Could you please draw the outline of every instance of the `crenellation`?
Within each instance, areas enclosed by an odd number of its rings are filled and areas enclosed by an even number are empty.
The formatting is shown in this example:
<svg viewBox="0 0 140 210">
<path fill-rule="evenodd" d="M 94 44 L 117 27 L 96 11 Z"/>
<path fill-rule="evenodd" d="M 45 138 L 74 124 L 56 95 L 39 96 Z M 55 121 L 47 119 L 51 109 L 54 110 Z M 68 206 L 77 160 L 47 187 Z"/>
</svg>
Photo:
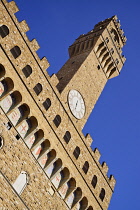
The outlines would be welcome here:
<svg viewBox="0 0 140 210">
<path fill-rule="evenodd" d="M 25 20 L 21 20 L 23 21 L 19 22 L 19 27 L 23 34 L 24 33 L 25 33 L 31 29 L 29 27 Z"/>
<path fill-rule="evenodd" d="M 32 51 L 37 51 L 40 47 L 36 39 L 32 39 L 30 42 L 30 47 Z"/>
<path fill-rule="evenodd" d="M 102 171 L 106 176 L 109 168 L 107 164 L 105 163 L 107 162 L 103 162 L 101 165 L 102 167 Z"/>
</svg>

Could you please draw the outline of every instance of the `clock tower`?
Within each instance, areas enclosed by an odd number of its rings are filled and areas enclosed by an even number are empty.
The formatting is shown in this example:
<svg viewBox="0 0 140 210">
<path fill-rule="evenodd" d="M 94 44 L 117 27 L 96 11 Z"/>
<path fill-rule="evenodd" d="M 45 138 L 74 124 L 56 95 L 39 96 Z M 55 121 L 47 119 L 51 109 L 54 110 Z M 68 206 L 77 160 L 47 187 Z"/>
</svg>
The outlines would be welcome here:
<svg viewBox="0 0 140 210">
<path fill-rule="evenodd" d="M 107 19 L 96 24 L 93 30 L 92 30 L 86 34 L 80 35 L 76 40 L 69 48 L 69 53 L 70 57 L 61 69 L 56 74 L 59 81 L 57 87 L 66 105 L 66 109 L 69 110 L 70 108 L 70 116 L 75 124 L 80 128 L 82 128 L 86 122 L 100 95 L 108 79 L 118 76 L 125 62 L 125 58 L 122 54 L 122 48 L 126 42 L 126 38 L 123 34 L 123 31 L 120 27 L 120 23 L 117 18 L 117 15 Z"/>
</svg>

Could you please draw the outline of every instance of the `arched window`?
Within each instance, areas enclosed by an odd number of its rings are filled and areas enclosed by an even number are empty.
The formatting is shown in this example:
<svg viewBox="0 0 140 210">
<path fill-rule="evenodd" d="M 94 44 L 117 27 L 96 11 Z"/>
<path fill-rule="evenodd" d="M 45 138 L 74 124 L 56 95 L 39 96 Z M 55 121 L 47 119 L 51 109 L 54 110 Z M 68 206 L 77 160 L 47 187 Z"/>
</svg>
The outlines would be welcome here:
<svg viewBox="0 0 140 210">
<path fill-rule="evenodd" d="M 43 103 L 44 108 L 47 110 L 48 110 L 51 105 L 51 101 L 48 97 Z"/>
<path fill-rule="evenodd" d="M 2 38 L 6 37 L 9 33 L 9 30 L 7 26 L 3 25 L 0 27 L 0 34 Z"/>
<path fill-rule="evenodd" d="M 83 169 L 84 173 L 87 174 L 89 168 L 89 164 L 86 160 L 85 162 L 82 169 Z"/>
<path fill-rule="evenodd" d="M 96 187 L 97 181 L 97 177 L 98 176 L 94 175 L 92 180 L 91 183 L 94 188 Z"/>
<path fill-rule="evenodd" d="M 63 138 L 67 144 L 68 144 L 71 138 L 71 135 L 69 131 L 66 131 L 66 132 Z"/>
<path fill-rule="evenodd" d="M 23 170 L 17 178 L 13 185 L 13 187 L 18 194 L 20 195 L 23 191 L 28 183 L 28 176 L 26 172 L 24 171 Z"/>
<path fill-rule="evenodd" d="M 57 114 L 53 121 L 56 127 L 58 127 L 60 125 L 61 121 L 61 117 L 58 115 Z"/>
<path fill-rule="evenodd" d="M 106 189 L 102 188 L 99 196 L 102 201 L 104 200 L 105 194 L 105 190 Z"/>
<path fill-rule="evenodd" d="M 4 76 L 5 74 L 5 69 L 3 65 L 1 63 L 0 66 L 0 78 Z"/>
<path fill-rule="evenodd" d="M 37 96 L 38 95 L 39 95 L 42 90 L 42 85 L 39 83 L 33 88 Z"/>
<path fill-rule="evenodd" d="M 10 50 L 12 54 L 15 59 L 21 54 L 21 51 L 19 47 L 17 46 L 15 46 Z"/>
<path fill-rule="evenodd" d="M 93 210 L 93 207 L 91 206 L 89 206 L 87 210 Z"/>
<path fill-rule="evenodd" d="M 88 201 L 86 197 L 83 197 L 81 201 L 79 203 L 79 210 L 85 210 L 86 209 L 88 205 Z"/>
<path fill-rule="evenodd" d="M 74 155 L 77 160 L 80 154 L 80 148 L 77 146 L 74 151 L 73 154 Z"/>
<path fill-rule="evenodd" d="M 32 69 L 31 66 L 27 65 L 22 69 L 22 71 L 24 74 L 27 79 L 32 73 Z"/>
<path fill-rule="evenodd" d="M 3 142 L 4 144 L 3 139 L 0 135 L 0 150 L 3 146 Z"/>
</svg>

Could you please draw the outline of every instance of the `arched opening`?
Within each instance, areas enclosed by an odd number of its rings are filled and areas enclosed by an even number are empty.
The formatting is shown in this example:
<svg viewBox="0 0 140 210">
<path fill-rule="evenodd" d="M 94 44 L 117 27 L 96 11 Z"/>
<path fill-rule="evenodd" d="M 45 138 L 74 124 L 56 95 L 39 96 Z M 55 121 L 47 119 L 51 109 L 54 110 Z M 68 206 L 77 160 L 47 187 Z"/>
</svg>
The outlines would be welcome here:
<svg viewBox="0 0 140 210">
<path fill-rule="evenodd" d="M 79 203 L 79 210 L 85 210 L 86 209 L 88 205 L 88 201 L 86 197 L 83 197 L 81 201 Z"/>
<path fill-rule="evenodd" d="M 56 172 L 56 176 L 55 174 L 52 180 L 52 182 L 57 189 L 60 187 L 68 180 L 69 176 L 69 170 L 65 167 L 64 169 L 57 173 Z"/>
<path fill-rule="evenodd" d="M 97 181 L 97 177 L 98 176 L 94 175 L 92 180 L 91 183 L 94 188 L 96 187 Z"/>
<path fill-rule="evenodd" d="M 70 193 L 74 190 L 76 186 L 76 182 L 74 178 L 69 178 L 71 179 L 67 182 L 65 182 L 59 190 L 59 192 L 61 195 L 63 199 L 67 197 L 67 195 L 68 197 Z"/>
<path fill-rule="evenodd" d="M 13 124 L 15 126 L 29 115 L 30 111 L 30 110 L 27 104 L 23 104 L 17 108 L 16 108 L 12 111 L 13 112 L 9 114 L 9 118 Z"/>
<path fill-rule="evenodd" d="M 85 162 L 82 169 L 83 169 L 84 173 L 87 174 L 89 168 L 89 164 L 88 161 L 85 161 Z"/>
<path fill-rule="evenodd" d="M 74 151 L 73 154 L 76 159 L 78 159 L 78 158 L 80 154 L 80 148 L 77 146 Z"/>
<path fill-rule="evenodd" d="M 106 48 L 105 46 L 101 51 L 99 55 L 99 58 L 105 53 L 107 49 Z"/>
<path fill-rule="evenodd" d="M 45 171 L 48 175 L 49 174 L 50 177 L 53 169 L 53 163 L 55 161 L 56 155 L 56 151 L 53 149 L 47 153 L 46 156 L 47 158 L 45 166 L 44 165 Z M 51 165 L 52 167 L 50 167 Z"/>
<path fill-rule="evenodd" d="M 102 188 L 99 196 L 102 201 L 104 200 L 105 194 L 105 190 L 106 189 Z"/>
<path fill-rule="evenodd" d="M 31 66 L 27 65 L 22 69 L 22 71 L 24 74 L 27 79 L 32 73 L 32 69 Z"/>
<path fill-rule="evenodd" d="M 21 55 L 21 51 L 19 47 L 17 46 L 15 46 L 10 50 L 12 54 L 15 59 Z"/>
<path fill-rule="evenodd" d="M 11 91 L 14 87 L 14 84 L 12 80 L 10 80 L 12 79 L 8 77 L 6 78 L 0 82 L 0 97 L 2 97 L 7 93 Z"/>
<path fill-rule="evenodd" d="M 0 103 L 1 106 L 5 113 L 9 112 L 9 111 L 19 104 L 21 102 L 22 98 L 21 94 L 17 91 L 14 91 L 14 92 L 4 98 Z"/>
<path fill-rule="evenodd" d="M 9 33 L 9 30 L 7 26 L 6 25 L 2 25 L 0 28 L 0 34 L 2 38 L 6 37 Z"/>
<path fill-rule="evenodd" d="M 39 83 L 33 88 L 37 96 L 38 95 L 39 95 L 42 90 L 43 89 L 41 84 Z"/>
<path fill-rule="evenodd" d="M 0 78 L 4 76 L 6 72 L 5 73 L 5 69 L 3 65 L 1 63 L 0 65 Z"/>
<path fill-rule="evenodd" d="M 0 135 L 0 150 L 3 146 L 4 142 L 2 137 Z"/>
<path fill-rule="evenodd" d="M 17 178 L 13 185 L 13 187 L 18 194 L 21 195 L 21 194 L 27 185 L 28 183 L 28 176 L 26 172 L 24 171 L 23 170 Z"/>
<path fill-rule="evenodd" d="M 68 144 L 71 138 L 71 135 L 69 131 L 66 131 L 66 132 L 63 138 L 67 144 Z"/>
<path fill-rule="evenodd" d="M 78 187 L 74 192 L 74 199 L 72 205 L 72 207 L 80 200 L 82 196 L 82 192 L 81 188 Z"/>
<path fill-rule="evenodd" d="M 48 97 L 43 103 L 44 108 L 47 110 L 48 110 L 51 105 L 51 101 Z"/>
<path fill-rule="evenodd" d="M 25 142 L 30 149 L 32 148 L 34 151 L 34 147 L 37 147 L 37 144 L 39 144 L 40 140 L 43 139 L 44 135 L 44 133 L 42 129 L 39 129 L 38 131 L 32 134 L 28 137 L 26 138 Z"/>
<path fill-rule="evenodd" d="M 93 210 L 93 207 L 91 206 L 89 206 L 87 210 Z"/>
<path fill-rule="evenodd" d="M 53 121 L 56 127 L 60 127 L 59 126 L 61 122 L 61 117 L 58 115 L 57 114 Z"/>
</svg>

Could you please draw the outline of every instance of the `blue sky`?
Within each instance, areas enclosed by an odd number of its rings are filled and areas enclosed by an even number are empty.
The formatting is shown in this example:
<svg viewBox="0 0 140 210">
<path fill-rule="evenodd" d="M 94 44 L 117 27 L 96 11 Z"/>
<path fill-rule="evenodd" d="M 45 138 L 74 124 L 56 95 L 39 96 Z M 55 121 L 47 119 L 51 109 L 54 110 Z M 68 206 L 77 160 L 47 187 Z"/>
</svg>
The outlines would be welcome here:
<svg viewBox="0 0 140 210">
<path fill-rule="evenodd" d="M 21 20 L 25 19 L 30 27 L 30 31 L 26 33 L 30 39 L 36 38 L 39 43 L 41 48 L 37 51 L 40 57 L 46 56 L 51 65 L 48 70 L 49 74 L 57 72 L 68 58 L 68 48 L 80 34 L 86 33 L 93 29 L 94 25 L 99 22 L 114 15 L 117 15 L 121 22 L 122 27 L 128 40 L 123 50 L 123 53 L 127 59 L 119 77 L 109 80 L 96 105 L 83 131 L 85 134 L 90 133 L 94 140 L 92 146 L 93 148 L 98 147 L 102 155 L 101 162 L 106 161 L 109 167 L 109 174 L 113 174 L 117 181 L 115 191 L 110 204 L 109 210 L 140 210 L 139 193 L 140 185 L 139 181 L 140 165 L 140 155 L 139 151 L 140 145 L 140 98 L 138 93 L 140 89 L 140 68 L 139 64 L 140 56 L 139 48 L 140 44 L 139 38 L 140 26 L 139 22 L 140 18 L 140 0 L 126 1 L 114 1 L 108 0 L 104 1 L 84 0 L 29 0 L 15 0 L 20 10 L 17 14 L 18 19 Z"/>
</svg>

